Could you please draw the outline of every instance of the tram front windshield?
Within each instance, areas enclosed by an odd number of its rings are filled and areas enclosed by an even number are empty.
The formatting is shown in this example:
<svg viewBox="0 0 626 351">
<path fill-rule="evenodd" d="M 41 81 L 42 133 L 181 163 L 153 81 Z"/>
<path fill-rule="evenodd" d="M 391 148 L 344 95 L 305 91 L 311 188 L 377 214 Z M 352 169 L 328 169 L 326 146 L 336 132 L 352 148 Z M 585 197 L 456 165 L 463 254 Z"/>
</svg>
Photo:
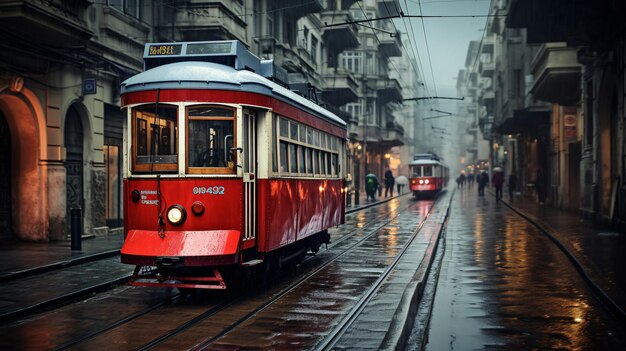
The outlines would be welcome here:
<svg viewBox="0 0 626 351">
<path fill-rule="evenodd" d="M 146 105 L 134 109 L 132 122 L 133 134 L 133 171 L 169 171 L 176 170 L 178 158 L 177 141 L 178 128 L 177 127 L 177 107 L 165 105 Z"/>
<path fill-rule="evenodd" d="M 188 155 L 187 160 L 189 168 L 204 172 L 198 168 L 221 168 L 225 170 L 234 170 L 234 156 L 232 150 L 234 143 L 234 123 L 235 109 L 212 106 L 188 107 L 187 118 L 188 116 L 188 141 L 187 145 Z"/>
</svg>

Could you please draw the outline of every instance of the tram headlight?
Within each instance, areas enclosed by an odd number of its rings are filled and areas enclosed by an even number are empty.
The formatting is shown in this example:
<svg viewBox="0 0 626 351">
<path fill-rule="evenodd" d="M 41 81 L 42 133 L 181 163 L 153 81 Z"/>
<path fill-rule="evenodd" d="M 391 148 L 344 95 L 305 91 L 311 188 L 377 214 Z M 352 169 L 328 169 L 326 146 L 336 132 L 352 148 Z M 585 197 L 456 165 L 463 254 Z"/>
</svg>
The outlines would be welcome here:
<svg viewBox="0 0 626 351">
<path fill-rule="evenodd" d="M 425 184 L 429 184 L 429 180 L 427 178 L 425 181 Z"/>
<path fill-rule="evenodd" d="M 181 224 L 185 221 L 186 217 L 186 212 L 183 206 L 176 204 L 170 207 L 167 212 L 167 218 L 169 222 L 173 225 L 179 225 Z"/>
<path fill-rule="evenodd" d="M 422 179 L 420 179 L 419 182 L 419 184 L 424 184 L 424 180 Z"/>
</svg>

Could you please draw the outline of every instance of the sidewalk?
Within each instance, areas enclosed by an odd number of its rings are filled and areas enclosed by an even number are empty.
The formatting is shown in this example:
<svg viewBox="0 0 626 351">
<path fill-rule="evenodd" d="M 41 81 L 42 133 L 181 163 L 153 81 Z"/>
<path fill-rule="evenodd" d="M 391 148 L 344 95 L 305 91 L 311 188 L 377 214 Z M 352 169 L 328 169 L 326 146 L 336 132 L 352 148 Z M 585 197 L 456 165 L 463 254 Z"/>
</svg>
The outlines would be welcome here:
<svg viewBox="0 0 626 351">
<path fill-rule="evenodd" d="M 511 202 L 506 193 L 503 198 L 503 203 L 535 224 L 559 246 L 582 274 L 596 296 L 619 318 L 626 321 L 626 234 L 581 219 L 575 214 L 537 203 L 521 196 L 515 196 Z"/>
<path fill-rule="evenodd" d="M 3 242 L 0 246 L 0 282 L 19 278 L 28 275 L 44 273 L 63 266 L 70 266 L 97 259 L 117 255 L 123 243 L 123 231 L 117 231 L 108 235 L 85 238 L 82 241 L 82 250 L 72 251 L 70 245 L 70 241 L 60 241 L 36 243 L 30 242 Z"/>
</svg>

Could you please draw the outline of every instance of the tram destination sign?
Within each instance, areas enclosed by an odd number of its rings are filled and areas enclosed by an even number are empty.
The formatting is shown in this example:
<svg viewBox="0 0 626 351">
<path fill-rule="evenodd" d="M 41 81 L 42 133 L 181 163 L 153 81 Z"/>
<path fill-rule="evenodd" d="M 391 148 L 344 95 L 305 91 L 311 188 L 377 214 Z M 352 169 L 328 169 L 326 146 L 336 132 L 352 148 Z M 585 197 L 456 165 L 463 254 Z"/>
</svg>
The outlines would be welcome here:
<svg viewBox="0 0 626 351">
<path fill-rule="evenodd" d="M 233 42 L 214 42 L 210 43 L 191 43 L 187 44 L 186 54 L 191 55 L 203 55 L 224 54 L 228 54 L 232 52 Z"/>
<path fill-rule="evenodd" d="M 155 56 L 176 55 L 180 55 L 182 51 L 182 44 L 158 44 L 156 45 L 150 45 L 148 51 L 148 56 Z"/>
</svg>

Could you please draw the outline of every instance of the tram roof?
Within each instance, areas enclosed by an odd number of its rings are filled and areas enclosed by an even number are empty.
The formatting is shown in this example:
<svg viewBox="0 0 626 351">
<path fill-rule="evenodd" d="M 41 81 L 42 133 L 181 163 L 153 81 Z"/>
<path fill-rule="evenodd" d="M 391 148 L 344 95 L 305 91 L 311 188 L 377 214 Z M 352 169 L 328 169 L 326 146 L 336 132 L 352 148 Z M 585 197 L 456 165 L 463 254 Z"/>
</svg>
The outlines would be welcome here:
<svg viewBox="0 0 626 351">
<path fill-rule="evenodd" d="M 433 159 L 416 159 L 418 160 L 414 160 L 409 163 L 410 166 L 421 165 L 440 165 L 444 167 L 448 167 L 445 163 L 439 160 Z"/>
<path fill-rule="evenodd" d="M 342 126 L 346 126 L 346 122 L 336 115 L 311 101 L 253 72 L 246 70 L 237 70 L 231 67 L 211 62 L 187 61 L 168 64 L 153 68 L 138 74 L 124 81 L 121 85 L 121 94 L 143 91 L 161 89 L 196 89 L 229 90 L 257 93 L 274 97 L 278 99 L 299 105 L 314 114 L 321 115 Z"/>
</svg>

